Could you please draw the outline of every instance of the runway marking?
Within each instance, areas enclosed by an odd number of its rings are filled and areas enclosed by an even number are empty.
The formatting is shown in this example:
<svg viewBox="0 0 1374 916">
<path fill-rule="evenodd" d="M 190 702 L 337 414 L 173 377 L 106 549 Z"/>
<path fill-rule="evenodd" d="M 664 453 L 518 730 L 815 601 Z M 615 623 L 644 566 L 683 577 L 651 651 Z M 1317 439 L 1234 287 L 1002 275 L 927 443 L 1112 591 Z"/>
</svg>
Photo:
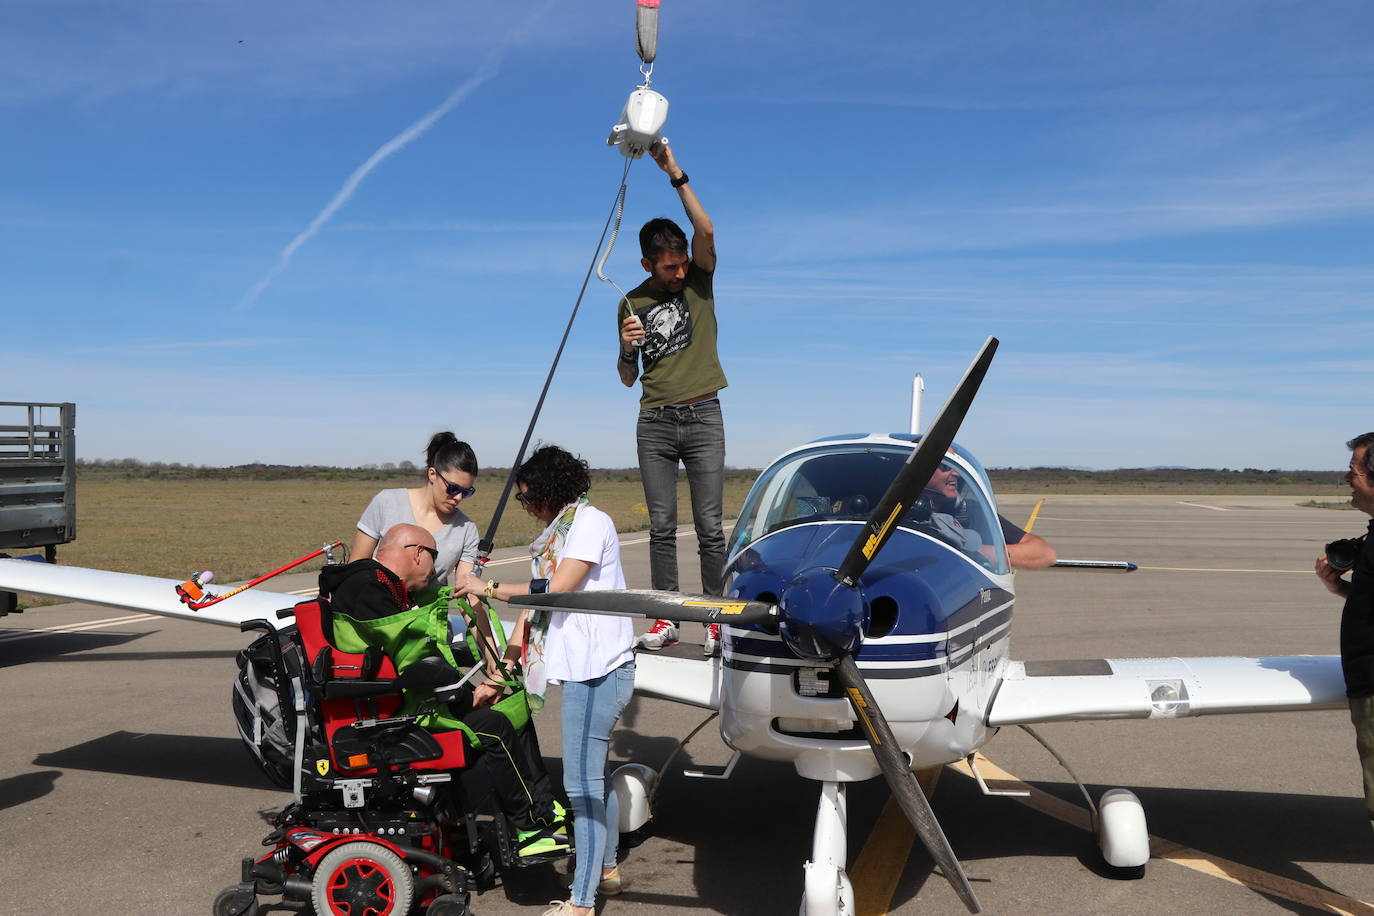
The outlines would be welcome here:
<svg viewBox="0 0 1374 916">
<path fill-rule="evenodd" d="M 157 619 L 157 615 L 145 614 L 135 614 L 126 616 L 92 621 L 81 624 L 62 624 L 36 630 L 12 631 L 0 635 L 0 643 L 52 635 L 74 633 L 117 626 L 126 623 Z"/>
<path fill-rule="evenodd" d="M 1035 505 L 1024 529 L 1027 533 L 1030 533 L 1037 519 L 1039 512 L 1045 501 L 1042 497 Z"/>
<path fill-rule="evenodd" d="M 1333 913 L 1374 915 L 1374 905 L 1345 895 L 1270 873 L 1166 840 L 1151 834 L 1149 838 L 1152 858 L 1170 862 L 1203 874 L 1263 893 Z M 1002 783 L 998 788 L 1012 788 L 1030 792 L 1030 796 L 1013 798 L 1013 800 L 1085 831 L 1092 830 L 1090 814 L 1086 808 L 1059 798 L 1027 784 L 999 767 L 979 752 L 977 762 L 987 781 Z M 966 761 L 949 765 L 967 778 L 974 778 Z"/>
<path fill-rule="evenodd" d="M 898 805 L 889 798 L 870 833 L 863 848 L 849 872 L 855 896 L 855 908 L 857 916 L 883 916 L 887 913 L 914 841 L 914 832 Z"/>
<path fill-rule="evenodd" d="M 1211 877 L 1328 912 L 1353 916 L 1374 916 L 1374 904 L 1238 863 L 1150 835 L 1151 858 L 1173 863 Z M 886 916 L 914 841 L 914 832 L 894 801 L 889 798 L 850 873 L 854 888 L 856 916 Z M 1027 791 L 1031 794 L 1011 799 L 1089 833 L 1093 828 L 1088 810 L 1021 781 L 986 758 L 982 753 L 976 753 L 977 763 L 987 782 L 994 788 Z M 965 760 L 948 766 L 969 779 L 975 778 Z"/>
<path fill-rule="evenodd" d="M 1177 504 L 1187 506 L 1212 510 L 1213 511 L 1227 512 L 1233 510 L 1215 506 L 1184 501 L 1177 501 Z"/>
<path fill-rule="evenodd" d="M 1198 517 L 1188 516 L 1176 516 L 1169 518 L 1107 518 L 1090 516 L 1072 517 L 1055 517 L 1041 515 L 1039 520 L 1062 522 L 1081 523 L 1130 524 L 1134 525 L 1151 524 L 1195 525 Z M 1284 524 L 1293 525 L 1305 523 L 1326 525 L 1326 520 L 1318 518 L 1286 520 Z M 1246 516 L 1247 519 L 1254 516 Z"/>
</svg>

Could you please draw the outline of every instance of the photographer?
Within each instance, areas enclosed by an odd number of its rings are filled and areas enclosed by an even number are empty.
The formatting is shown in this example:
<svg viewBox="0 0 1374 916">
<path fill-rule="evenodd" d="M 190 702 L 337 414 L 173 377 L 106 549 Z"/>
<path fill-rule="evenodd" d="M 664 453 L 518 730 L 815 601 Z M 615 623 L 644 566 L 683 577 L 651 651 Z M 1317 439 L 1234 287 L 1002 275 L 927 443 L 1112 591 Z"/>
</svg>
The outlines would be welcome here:
<svg viewBox="0 0 1374 916">
<path fill-rule="evenodd" d="M 1340 630 L 1340 650 L 1352 721 L 1356 731 L 1356 745 L 1362 764 L 1366 813 L 1374 820 L 1374 538 L 1367 534 L 1362 538 L 1329 543 L 1326 554 L 1317 558 L 1315 570 L 1318 577 L 1330 592 L 1345 599 Z M 1351 439 L 1346 446 L 1352 450 L 1349 469 L 1343 479 L 1352 489 L 1351 506 L 1374 517 L 1374 431 Z M 1350 580 L 1343 578 L 1346 569 L 1351 571 Z M 1374 532 L 1374 521 L 1370 522 L 1370 532 Z"/>
</svg>

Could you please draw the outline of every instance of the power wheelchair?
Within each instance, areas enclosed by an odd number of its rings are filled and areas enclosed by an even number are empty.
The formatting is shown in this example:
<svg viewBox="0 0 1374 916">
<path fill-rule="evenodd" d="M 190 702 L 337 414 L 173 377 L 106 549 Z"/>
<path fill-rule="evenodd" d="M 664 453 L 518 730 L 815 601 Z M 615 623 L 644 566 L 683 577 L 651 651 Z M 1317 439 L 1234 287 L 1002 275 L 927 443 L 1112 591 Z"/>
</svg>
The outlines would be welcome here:
<svg viewBox="0 0 1374 916">
<path fill-rule="evenodd" d="M 399 712 L 402 684 L 390 659 L 374 648 L 362 654 L 343 653 L 330 643 L 330 610 L 322 597 L 277 613 L 280 618 L 295 616 L 295 625 L 279 632 L 266 620 L 246 621 L 240 628 L 264 633 L 245 653 L 256 650 L 253 669 L 255 686 L 275 695 L 277 714 L 246 726 L 239 702 L 235 703 L 245 743 L 268 778 L 293 790 L 293 801 L 274 817 L 274 829 L 264 840 L 265 854 L 242 859 L 240 882 L 221 891 L 212 905 L 215 916 L 253 916 L 273 912 L 315 913 L 319 916 L 397 916 L 418 911 L 430 916 L 468 916 L 471 892 L 494 886 L 497 871 L 545 863 L 572 855 L 570 849 L 540 856 L 519 855 L 514 827 L 493 805 L 474 807 L 462 779 L 474 761 L 474 749 L 463 731 L 430 733 Z M 265 728 L 275 729 L 291 757 L 264 755 L 257 744 Z"/>
</svg>

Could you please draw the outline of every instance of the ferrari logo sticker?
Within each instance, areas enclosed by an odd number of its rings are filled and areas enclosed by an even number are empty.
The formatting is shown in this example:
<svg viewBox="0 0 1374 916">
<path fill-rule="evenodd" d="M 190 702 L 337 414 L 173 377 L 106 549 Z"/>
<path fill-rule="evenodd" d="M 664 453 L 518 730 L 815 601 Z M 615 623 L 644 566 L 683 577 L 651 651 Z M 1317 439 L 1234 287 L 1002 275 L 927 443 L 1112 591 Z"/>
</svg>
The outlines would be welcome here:
<svg viewBox="0 0 1374 916">
<path fill-rule="evenodd" d="M 327 759 L 317 759 L 315 763 L 315 767 L 319 776 L 323 777 L 328 774 L 330 767 L 330 761 Z"/>
</svg>

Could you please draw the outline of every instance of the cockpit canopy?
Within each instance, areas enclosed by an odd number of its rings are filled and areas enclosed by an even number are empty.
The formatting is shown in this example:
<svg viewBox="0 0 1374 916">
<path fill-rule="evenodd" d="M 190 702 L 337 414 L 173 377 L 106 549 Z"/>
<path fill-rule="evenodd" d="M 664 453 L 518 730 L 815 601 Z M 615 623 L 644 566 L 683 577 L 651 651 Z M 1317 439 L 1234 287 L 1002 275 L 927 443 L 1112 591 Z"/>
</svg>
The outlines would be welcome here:
<svg viewBox="0 0 1374 916">
<path fill-rule="evenodd" d="M 909 446 L 868 443 L 846 445 L 828 444 L 784 457 L 765 471 L 752 488 L 737 522 L 729 551 L 731 559 L 750 542 L 788 526 L 825 521 L 866 521 L 911 453 Z M 979 565 L 998 573 L 1008 572 L 1005 544 L 997 515 L 987 498 L 984 472 L 974 459 L 956 446 L 955 451 L 965 462 L 957 462 L 947 454 L 941 462 L 941 476 L 953 472 L 950 488 L 957 487 L 957 496 L 950 497 L 947 491 L 925 490 L 899 523 L 900 527 L 930 536 L 954 547 Z M 969 478 L 970 470 L 983 478 L 984 486 L 975 485 Z"/>
</svg>

